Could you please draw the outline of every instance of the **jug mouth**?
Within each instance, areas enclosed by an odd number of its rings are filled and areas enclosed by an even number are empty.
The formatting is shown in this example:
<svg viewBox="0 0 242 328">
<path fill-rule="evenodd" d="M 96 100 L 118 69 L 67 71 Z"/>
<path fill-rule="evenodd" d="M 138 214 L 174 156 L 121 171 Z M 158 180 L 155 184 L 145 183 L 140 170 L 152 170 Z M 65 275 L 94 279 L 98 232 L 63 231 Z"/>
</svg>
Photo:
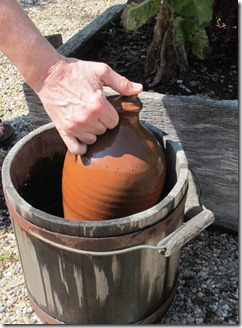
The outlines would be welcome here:
<svg viewBox="0 0 242 328">
<path fill-rule="evenodd" d="M 121 95 L 111 95 L 113 96 L 108 96 L 107 99 L 111 104 L 117 111 L 118 112 L 126 111 L 135 113 L 139 113 L 141 110 L 143 106 L 142 102 L 141 101 L 138 96 L 138 95 L 125 96 Z"/>
</svg>

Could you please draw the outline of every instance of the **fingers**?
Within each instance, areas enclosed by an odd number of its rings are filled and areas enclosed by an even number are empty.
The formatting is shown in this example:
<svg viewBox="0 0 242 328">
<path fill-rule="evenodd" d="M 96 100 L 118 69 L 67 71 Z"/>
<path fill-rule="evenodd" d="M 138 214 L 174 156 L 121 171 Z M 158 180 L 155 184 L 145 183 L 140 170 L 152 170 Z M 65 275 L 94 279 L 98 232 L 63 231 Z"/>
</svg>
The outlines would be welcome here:
<svg viewBox="0 0 242 328">
<path fill-rule="evenodd" d="M 85 131 L 81 128 L 77 130 L 71 134 L 65 134 L 67 133 L 60 134 L 63 140 L 70 152 L 76 155 L 82 155 L 86 153 L 88 145 L 90 145 L 96 142 L 98 134 L 99 135 L 101 135 L 105 133 L 107 129 L 115 127 L 113 125 L 113 124 L 117 124 L 119 118 L 117 112 L 112 108 L 111 104 L 107 101 L 109 109 L 105 108 L 105 111 L 114 111 L 115 113 L 115 118 L 117 113 L 117 121 L 111 120 L 113 121 L 110 121 L 106 118 L 110 115 L 104 115 L 97 121 L 95 129 L 95 134 L 92 132 Z M 108 121 L 105 123 L 101 122 L 101 118 L 104 122 Z"/>
<path fill-rule="evenodd" d="M 87 149 L 87 145 L 93 144 L 96 140 L 98 135 L 104 134 L 107 129 L 112 129 L 118 124 L 119 116 L 117 112 L 103 95 L 103 85 L 107 85 L 117 92 L 124 95 L 133 95 L 141 92 L 143 88 L 141 84 L 132 82 L 112 70 L 108 65 L 101 63 L 86 62 L 74 59 L 69 59 L 64 61 L 59 68 L 54 70 L 55 74 L 52 74 L 52 79 L 47 81 L 44 86 L 38 93 L 39 96 L 48 114 L 54 123 L 62 138 L 71 153 L 78 155 L 84 154 Z M 52 83 L 53 79 L 59 83 Z"/>
<path fill-rule="evenodd" d="M 61 136 L 66 145 L 70 152 L 76 155 L 81 155 L 85 154 L 87 150 L 87 146 L 92 144 L 96 142 L 98 134 L 99 135 L 101 135 L 105 133 L 107 129 L 100 121 L 99 122 L 98 120 L 95 134 L 91 132 L 85 131 L 83 131 L 83 129 L 76 130 L 76 132 L 71 134 L 64 133 L 60 133 Z"/>
<path fill-rule="evenodd" d="M 106 127 L 105 123 L 104 125 L 101 119 L 98 119 L 95 125 L 95 129 L 94 133 L 97 135 L 101 135 L 105 133 L 108 127 Z"/>
<path fill-rule="evenodd" d="M 82 132 L 80 138 L 79 137 L 77 134 L 76 138 L 83 143 L 88 144 L 86 145 L 90 145 L 96 142 L 97 138 L 96 134 L 95 134 L 88 132 Z"/>
<path fill-rule="evenodd" d="M 120 75 L 111 69 L 108 65 L 104 64 L 101 63 L 100 71 L 102 82 L 103 80 L 104 85 L 111 87 L 114 90 L 122 94 L 127 96 L 137 94 L 141 92 L 142 92 L 143 88 L 142 84 L 129 81 L 128 79 Z"/>
<path fill-rule="evenodd" d="M 75 127 L 69 127 L 69 135 L 66 134 L 62 137 L 66 145 L 71 153 L 78 155 L 83 155 L 87 150 L 87 146 L 92 144 L 97 141 L 97 136 L 105 133 L 107 129 L 113 129 L 117 125 L 119 120 L 119 116 L 117 112 L 106 98 L 102 93 L 100 89 L 98 93 L 96 90 L 96 95 L 92 97 L 92 99 L 89 104 L 93 111 L 91 116 L 85 121 L 90 123 L 83 125 L 83 120 L 81 124 L 75 124 L 74 123 Z M 140 90 L 140 86 L 142 91 L 142 85 L 138 84 L 138 89 L 132 88 L 133 83 L 121 76 L 112 71 L 114 74 L 113 78 L 115 82 L 111 82 L 114 89 L 116 82 L 118 86 L 122 80 L 120 90 L 124 90 L 126 87 L 127 92 L 125 92 L 127 95 L 128 91 L 132 94 L 135 94 L 134 90 Z M 116 81 L 116 78 L 120 80 Z M 112 81 L 112 78 L 109 79 Z"/>
<path fill-rule="evenodd" d="M 68 135 L 62 135 L 60 132 L 60 136 L 61 136 L 63 140 L 70 152 L 74 154 L 75 155 L 82 155 L 86 153 L 87 149 L 87 145 L 84 143 L 83 143 L 76 138 Z"/>
<path fill-rule="evenodd" d="M 107 129 L 111 129 L 115 127 L 118 123 L 119 119 L 118 113 L 117 112 L 103 94 L 103 93 L 102 89 L 98 89 L 93 93 L 91 99 L 88 99 L 87 104 L 88 102 L 89 109 L 87 119 L 90 131 L 97 135 L 99 135 L 103 134 L 106 130 Z"/>
<path fill-rule="evenodd" d="M 119 120 L 119 116 L 117 112 L 106 98 L 104 96 L 104 105 L 103 103 L 104 109 L 103 113 L 99 118 L 99 120 L 105 128 L 106 129 L 112 129 L 117 125 Z"/>
</svg>

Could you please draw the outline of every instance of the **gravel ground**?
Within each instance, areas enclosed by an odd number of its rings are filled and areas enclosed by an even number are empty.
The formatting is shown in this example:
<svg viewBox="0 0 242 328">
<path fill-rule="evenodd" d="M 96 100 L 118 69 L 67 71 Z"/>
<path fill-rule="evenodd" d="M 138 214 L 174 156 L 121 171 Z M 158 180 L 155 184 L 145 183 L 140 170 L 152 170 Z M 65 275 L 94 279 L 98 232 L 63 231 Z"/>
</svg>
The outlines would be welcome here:
<svg viewBox="0 0 242 328">
<path fill-rule="evenodd" d="M 238 312 L 238 237 L 229 233 L 206 230 L 182 248 L 178 288 L 172 305 L 166 314 L 157 323 L 174 325 L 185 324 L 197 325 L 202 324 L 217 324 L 230 325 L 239 323 Z M 33 311 L 27 298 L 22 271 L 13 231 L 6 207 L 4 203 L 2 189 L 0 188 L 0 298 L 0 324 L 41 324 L 42 322 Z M 56 33 L 62 33 L 64 42 L 109 6 L 121 1 L 93 1 L 39 0 L 25 0 L 20 2 L 44 35 Z M 30 120 L 22 89 L 22 78 L 14 67 L 4 56 L 0 54 L 0 116 L 2 120 L 9 123 L 15 128 L 16 135 L 10 146 L 0 147 L 0 170 L 5 157 L 12 146 L 31 130 Z"/>
</svg>

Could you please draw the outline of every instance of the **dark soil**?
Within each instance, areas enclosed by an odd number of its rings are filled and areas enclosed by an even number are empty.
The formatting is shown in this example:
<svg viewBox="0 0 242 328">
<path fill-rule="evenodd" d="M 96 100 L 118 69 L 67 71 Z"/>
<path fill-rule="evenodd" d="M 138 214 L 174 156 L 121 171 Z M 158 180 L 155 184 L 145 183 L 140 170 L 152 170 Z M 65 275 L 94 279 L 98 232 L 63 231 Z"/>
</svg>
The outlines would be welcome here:
<svg viewBox="0 0 242 328">
<path fill-rule="evenodd" d="M 168 82 L 159 84 L 158 86 L 150 88 L 151 76 L 145 76 L 145 65 L 147 49 L 152 39 L 155 19 L 153 19 L 143 26 L 137 32 L 127 33 L 119 22 L 114 22 L 104 31 L 105 39 L 91 55 L 87 59 L 105 62 L 111 66 L 114 70 L 130 79 L 130 80 L 142 83 L 145 91 L 153 91 L 165 94 L 180 95 L 200 95 L 216 99 L 238 99 L 238 2 L 233 0 L 218 0 L 214 5 L 214 15 L 212 23 L 207 29 L 207 33 L 210 41 L 210 53 L 205 60 L 199 60 L 194 57 L 191 52 L 188 45 L 187 51 L 190 68 L 190 72 L 183 80 L 177 76 Z"/>
</svg>

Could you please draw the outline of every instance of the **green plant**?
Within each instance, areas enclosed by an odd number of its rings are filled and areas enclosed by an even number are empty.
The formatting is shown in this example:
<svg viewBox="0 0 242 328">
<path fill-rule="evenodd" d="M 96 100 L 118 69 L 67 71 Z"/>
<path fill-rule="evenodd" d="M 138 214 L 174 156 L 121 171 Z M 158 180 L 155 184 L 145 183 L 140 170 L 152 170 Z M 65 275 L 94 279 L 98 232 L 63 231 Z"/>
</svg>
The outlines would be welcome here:
<svg viewBox="0 0 242 328">
<path fill-rule="evenodd" d="M 139 2 L 132 2 L 127 5 L 122 15 L 122 24 L 127 31 L 131 31 L 136 30 L 145 23 L 152 17 L 156 15 L 157 22 L 154 31 L 154 37 L 148 52 L 147 65 L 147 73 L 157 72 L 155 80 L 156 85 L 165 75 L 171 76 L 165 67 L 169 68 L 171 74 L 178 69 L 181 74 L 187 71 L 189 66 L 187 61 L 186 46 L 191 45 L 192 53 L 199 59 L 204 59 L 208 52 L 209 42 L 206 32 L 206 27 L 211 23 L 213 12 L 213 0 L 135 0 Z"/>
<path fill-rule="evenodd" d="M 212 19 L 213 9 L 213 0 L 159 0 L 145 0 L 136 4 L 135 2 L 128 4 L 122 15 L 122 21 L 123 25 L 127 31 L 135 30 L 147 22 L 152 17 L 158 14 L 167 1 L 172 8 L 173 32 L 174 42 L 178 43 L 184 46 L 188 42 L 192 44 L 192 53 L 200 59 L 204 59 L 204 54 L 209 45 L 208 39 L 205 28 L 209 25 Z"/>
<path fill-rule="evenodd" d="M 128 31 L 132 31 L 136 30 L 144 24 L 152 17 L 156 15 L 160 10 L 160 0 L 142 0 L 144 1 L 138 3 L 136 2 L 132 2 L 128 4 L 124 11 L 122 15 L 122 23 L 126 30 Z"/>
<path fill-rule="evenodd" d="M 0 254 L 0 260 L 8 259 L 10 257 L 10 253 L 8 251 L 2 254 Z"/>
</svg>

